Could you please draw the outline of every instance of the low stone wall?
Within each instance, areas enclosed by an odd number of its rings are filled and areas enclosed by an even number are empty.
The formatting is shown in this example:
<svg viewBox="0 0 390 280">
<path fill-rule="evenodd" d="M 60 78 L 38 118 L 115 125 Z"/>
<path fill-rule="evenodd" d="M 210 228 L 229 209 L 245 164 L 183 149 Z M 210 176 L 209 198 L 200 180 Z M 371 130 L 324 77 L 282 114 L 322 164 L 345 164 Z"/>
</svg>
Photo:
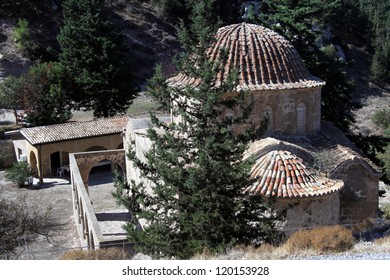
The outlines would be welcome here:
<svg viewBox="0 0 390 280">
<path fill-rule="evenodd" d="M 11 167 L 16 160 L 14 150 L 13 144 L 11 140 L 0 140 L 0 169 L 7 168 Z"/>
<path fill-rule="evenodd" d="M 87 189 L 86 180 L 88 183 L 88 174 L 84 170 L 90 170 L 95 163 L 100 161 L 103 159 L 108 159 L 118 163 L 124 169 L 124 150 L 109 150 L 107 151 L 91 152 L 72 154 L 69 155 L 70 169 L 71 176 L 72 196 L 74 217 L 82 246 L 89 249 L 94 249 L 111 246 L 116 246 L 127 243 L 127 237 L 119 236 L 115 235 L 118 233 L 113 232 L 113 236 L 104 234 L 101 229 L 94 209 L 91 202 Z M 130 213 L 128 218 L 130 221 Z"/>
</svg>

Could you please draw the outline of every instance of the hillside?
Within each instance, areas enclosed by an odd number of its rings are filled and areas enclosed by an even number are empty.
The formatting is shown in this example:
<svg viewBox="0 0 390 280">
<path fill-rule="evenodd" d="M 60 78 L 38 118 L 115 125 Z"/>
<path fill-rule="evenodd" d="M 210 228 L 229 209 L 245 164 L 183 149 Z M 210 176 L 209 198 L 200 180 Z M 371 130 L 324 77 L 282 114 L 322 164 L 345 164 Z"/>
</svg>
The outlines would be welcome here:
<svg viewBox="0 0 390 280">
<path fill-rule="evenodd" d="M 124 1 L 114 0 L 105 0 L 106 13 L 110 19 L 126 38 L 126 43 L 131 51 L 133 70 L 138 85 L 142 87 L 153 72 L 153 68 L 156 63 L 162 63 L 165 73 L 168 75 L 174 71 L 172 66 L 171 59 L 178 51 L 179 45 L 176 39 L 176 30 L 174 24 L 168 22 L 159 9 L 155 6 L 153 1 L 137 0 Z M 35 2 L 36 8 L 33 13 L 19 11 L 28 21 L 30 30 L 35 46 L 33 58 L 29 59 L 16 50 L 16 44 L 12 34 L 14 29 L 18 22 L 18 16 L 5 16 L 0 9 L 0 30 L 0 81 L 9 75 L 17 76 L 27 72 L 29 66 L 33 63 L 33 59 L 43 59 L 50 60 L 58 56 L 59 46 L 56 38 L 59 32 L 62 21 L 62 12 L 60 8 L 61 1 L 54 1 L 50 7 L 44 0 Z M 353 94 L 354 99 L 361 102 L 363 107 L 355 112 L 357 124 L 351 128 L 354 133 L 360 133 L 367 135 L 379 133 L 370 121 L 371 115 L 378 109 L 386 107 L 390 104 L 390 89 L 376 86 L 369 81 L 369 72 L 372 56 L 365 46 L 367 42 L 361 42 L 358 35 L 349 34 L 350 42 L 343 42 L 342 47 L 347 59 L 352 62 L 350 68 L 350 76 L 355 81 L 356 87 Z M 31 1 L 25 0 L 23 2 L 29 3 Z"/>
<path fill-rule="evenodd" d="M 125 37 L 125 41 L 131 52 L 133 69 L 134 75 L 141 86 L 153 73 L 153 68 L 156 63 L 162 63 L 165 68 L 169 69 L 171 58 L 177 51 L 179 46 L 175 37 L 176 31 L 174 25 L 168 23 L 148 1 L 142 1 L 132 0 L 122 4 L 123 1 L 106 1 L 106 13 L 111 21 L 121 32 Z M 46 59 L 54 58 L 58 53 L 59 46 L 56 38 L 59 32 L 62 20 L 62 11 L 56 6 L 44 12 L 39 12 L 38 16 L 26 16 L 33 41 L 35 42 L 36 48 L 34 56 Z M 18 18 L 4 16 L 0 18 L 0 81 L 9 75 L 19 75 L 27 72 L 28 68 L 33 62 L 28 58 L 17 51 L 15 42 L 12 35 L 13 29 L 18 24 Z"/>
</svg>

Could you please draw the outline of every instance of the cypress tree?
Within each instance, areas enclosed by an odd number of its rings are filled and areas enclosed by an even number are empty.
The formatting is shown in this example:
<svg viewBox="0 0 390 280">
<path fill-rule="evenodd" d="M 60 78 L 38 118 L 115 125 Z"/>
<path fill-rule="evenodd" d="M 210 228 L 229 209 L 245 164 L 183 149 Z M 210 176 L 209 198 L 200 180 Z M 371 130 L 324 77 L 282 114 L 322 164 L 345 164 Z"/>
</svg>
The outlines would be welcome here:
<svg viewBox="0 0 390 280">
<path fill-rule="evenodd" d="M 123 38 L 104 17 L 102 9 L 102 1 L 98 0 L 66 0 L 63 4 L 64 22 L 59 35 L 58 40 L 61 46 L 60 62 L 65 68 L 72 84 L 71 97 L 76 110 L 80 108 L 94 111 L 94 115 L 98 117 L 106 117 L 125 112 L 135 96 L 135 92 L 131 76 L 131 71 L 129 57 L 123 43 Z"/>
<path fill-rule="evenodd" d="M 180 259 L 186 259 L 206 249 L 213 253 L 222 252 L 238 244 L 249 245 L 258 245 L 264 242 L 274 242 L 277 235 L 275 224 L 277 217 L 270 207 L 272 203 L 266 205 L 261 197 L 251 196 L 243 192 L 244 188 L 252 184 L 254 179 L 249 176 L 252 159 L 243 160 L 243 154 L 251 141 L 261 136 L 266 126 L 266 121 L 258 128 L 247 119 L 251 110 L 247 103 L 244 92 L 238 92 L 235 97 L 225 98 L 224 93 L 234 91 L 237 78 L 234 74 L 220 85 L 214 86 L 218 71 L 224 65 L 224 61 L 215 64 L 206 59 L 205 52 L 212 42 L 215 26 L 210 8 L 214 1 L 192 1 L 189 5 L 192 12 L 190 28 L 181 29 L 180 36 L 184 51 L 178 65 L 180 71 L 200 81 L 198 87 L 171 87 L 164 78 L 159 67 L 149 84 L 149 94 L 159 101 L 162 107 L 181 119 L 180 122 L 163 123 L 153 113 L 151 117 L 154 128 L 148 129 L 148 136 L 153 142 L 151 149 L 145 154 L 146 160 L 141 160 L 137 157 L 134 149 L 130 147 L 128 157 L 139 170 L 144 182 L 137 184 L 134 180 L 127 184 L 122 180 L 116 180 L 116 199 L 130 209 L 135 219 L 126 226 L 130 242 L 134 244 L 136 250 L 158 257 L 174 257 Z M 223 115 L 226 109 L 234 109 L 243 113 L 232 117 Z M 147 226 L 142 230 L 137 229 L 137 219 L 145 220 Z"/>
</svg>

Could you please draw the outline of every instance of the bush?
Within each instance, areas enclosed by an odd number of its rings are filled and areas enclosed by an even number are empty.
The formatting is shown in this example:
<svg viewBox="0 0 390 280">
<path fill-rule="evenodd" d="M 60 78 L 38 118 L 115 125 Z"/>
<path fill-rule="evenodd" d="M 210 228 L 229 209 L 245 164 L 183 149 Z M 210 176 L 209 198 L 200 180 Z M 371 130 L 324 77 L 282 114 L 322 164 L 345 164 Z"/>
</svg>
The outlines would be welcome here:
<svg viewBox="0 0 390 280">
<path fill-rule="evenodd" d="M 75 250 L 67 252 L 60 258 L 63 260 L 125 260 L 130 259 L 130 254 L 125 250 L 121 248 L 115 247 L 111 247 L 109 248 L 100 249 L 92 250 Z"/>
<path fill-rule="evenodd" d="M 380 209 L 383 213 L 383 217 L 388 220 L 390 220 L 390 204 L 385 204 L 381 206 Z"/>
<path fill-rule="evenodd" d="M 390 109 L 384 109 L 376 111 L 372 117 L 372 120 L 375 125 L 380 128 L 384 130 L 388 129 L 390 126 Z"/>
<path fill-rule="evenodd" d="M 303 230 L 293 233 L 287 241 L 284 246 L 286 250 L 290 253 L 296 253 L 302 251 L 309 250 L 313 250 L 319 253 L 328 253 L 341 252 L 346 251 L 352 248 L 354 243 L 354 239 L 351 231 L 341 226 L 338 225 L 334 226 L 324 227 L 313 229 L 307 230 Z"/>
<path fill-rule="evenodd" d="M 34 52 L 37 47 L 36 43 L 32 40 L 30 32 L 28 26 L 28 21 L 24 19 L 20 19 L 18 23 L 18 26 L 14 28 L 14 31 L 13 36 L 17 45 L 17 49 L 24 55 L 31 56 Z"/>
<path fill-rule="evenodd" d="M 8 180 L 20 187 L 24 186 L 24 185 L 28 178 L 32 176 L 32 171 L 28 163 L 23 161 L 22 162 L 18 162 L 13 165 L 10 169 L 6 170 L 5 177 Z"/>
<path fill-rule="evenodd" d="M 390 247 L 390 236 L 386 236 L 375 240 L 374 243 L 379 246 L 386 247 Z"/>
</svg>

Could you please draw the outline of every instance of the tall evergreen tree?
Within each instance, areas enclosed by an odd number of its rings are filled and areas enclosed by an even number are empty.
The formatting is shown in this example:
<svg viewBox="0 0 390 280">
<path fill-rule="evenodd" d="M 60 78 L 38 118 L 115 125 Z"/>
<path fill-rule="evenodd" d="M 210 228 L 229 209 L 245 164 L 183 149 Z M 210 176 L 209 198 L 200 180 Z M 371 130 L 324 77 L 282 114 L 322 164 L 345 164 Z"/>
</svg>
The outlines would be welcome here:
<svg viewBox="0 0 390 280">
<path fill-rule="evenodd" d="M 212 23 L 214 18 L 209 8 L 213 1 L 193 1 L 189 6 L 192 12 L 190 29 L 181 30 L 180 35 L 184 51 L 179 67 L 182 72 L 201 81 L 197 87 L 169 87 L 158 68 L 154 77 L 150 80 L 149 93 L 161 104 L 164 109 L 171 110 L 173 115 L 181 118 L 181 122 L 163 123 L 152 114 L 154 128 L 148 129 L 148 136 L 153 142 L 151 149 L 145 154 L 146 162 L 137 157 L 133 148 L 129 149 L 129 158 L 140 171 L 141 177 L 152 183 L 150 191 L 146 182 L 137 184 L 134 180 L 128 185 L 121 180 L 116 180 L 116 199 L 130 209 L 135 219 L 145 219 L 147 226 L 143 231 L 137 230 L 135 220 L 127 225 L 129 241 L 133 243 L 136 249 L 156 257 L 174 257 L 185 260 L 207 248 L 211 252 L 219 252 L 238 244 L 259 244 L 264 241 L 273 242 L 276 236 L 275 218 L 269 204 L 265 204 L 261 197 L 253 196 L 243 192 L 244 188 L 252 184 L 254 179 L 250 177 L 251 159 L 243 160 L 243 154 L 250 142 L 261 135 L 266 125 L 256 127 L 248 121 L 250 110 L 246 104 L 245 93 L 241 92 L 231 98 L 224 98 L 224 93 L 234 91 L 236 80 L 236 74 L 217 87 L 213 86 L 223 61 L 213 64 L 205 56 L 206 49 L 210 46 L 215 28 Z M 224 116 L 223 111 L 229 109 L 241 109 L 242 113 L 232 117 Z M 246 128 L 237 133 L 237 126 Z"/>
<path fill-rule="evenodd" d="M 102 10 L 102 1 L 98 0 L 65 0 L 63 4 L 64 22 L 59 35 L 58 40 L 61 46 L 60 62 L 65 68 L 71 80 L 73 81 L 71 98 L 73 99 L 75 107 L 94 111 L 94 115 L 98 117 L 107 117 L 126 110 L 135 96 L 135 91 L 131 76 L 131 68 L 128 54 L 125 49 L 123 43 L 123 38 L 104 17 Z"/>
</svg>

